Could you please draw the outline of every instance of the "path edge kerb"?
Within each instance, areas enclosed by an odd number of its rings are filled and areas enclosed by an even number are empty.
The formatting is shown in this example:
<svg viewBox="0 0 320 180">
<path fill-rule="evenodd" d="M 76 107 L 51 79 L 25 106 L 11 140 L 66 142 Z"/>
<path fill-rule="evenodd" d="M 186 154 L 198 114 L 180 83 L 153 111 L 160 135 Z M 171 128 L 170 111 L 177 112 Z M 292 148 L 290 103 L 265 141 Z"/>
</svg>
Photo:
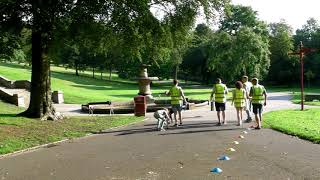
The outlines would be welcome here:
<svg viewBox="0 0 320 180">
<path fill-rule="evenodd" d="M 68 138 L 61 140 L 49 143 L 36 146 L 24 149 L 9 153 L 1 155 L 0 156 L 0 160 L 2 159 L 16 156 L 31 152 L 35 151 L 41 148 L 48 148 L 51 146 L 53 146 L 67 142 L 72 142 L 70 141 L 78 140 L 86 138 L 101 135 L 99 134 L 93 133 L 89 133 L 84 136 L 75 138 L 71 138 L 71 139 Z M 114 127 L 107 129 L 104 130 L 111 130 L 118 129 L 132 125 L 144 122 L 150 119 L 148 116 L 141 121 L 134 122 L 124 125 Z"/>
</svg>

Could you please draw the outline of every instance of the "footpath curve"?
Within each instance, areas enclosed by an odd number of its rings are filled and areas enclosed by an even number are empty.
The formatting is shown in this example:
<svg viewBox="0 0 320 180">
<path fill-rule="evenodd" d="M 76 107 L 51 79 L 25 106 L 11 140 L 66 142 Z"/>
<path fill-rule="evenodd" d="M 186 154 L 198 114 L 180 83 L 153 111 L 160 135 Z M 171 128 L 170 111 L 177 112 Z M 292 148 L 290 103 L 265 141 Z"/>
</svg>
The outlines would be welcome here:
<svg viewBox="0 0 320 180">
<path fill-rule="evenodd" d="M 320 179 L 320 146 L 309 142 L 268 129 L 257 130 L 247 130 L 248 124 L 243 127 L 236 127 L 236 117 L 234 108 L 228 104 L 227 117 L 229 121 L 228 125 L 218 127 L 215 112 L 209 111 L 209 107 L 184 112 L 184 126 L 177 128 L 172 128 L 164 132 L 155 131 L 155 120 L 151 118 L 144 122 L 113 130 L 109 130 L 102 132 L 98 135 L 80 139 L 12 157 L 8 157 L 0 160 L 0 178 L 14 180 L 52 180 L 56 179 L 63 180 L 86 180 L 93 179 L 97 180 L 112 179 L 222 179 Z M 284 93 L 269 93 L 269 103 L 265 111 L 300 107 L 289 102 L 290 96 Z M 218 157 L 225 154 L 231 157 L 231 161 L 217 161 Z M 214 167 L 219 167 L 224 171 L 220 174 L 213 174 L 209 171 Z M 227 152 L 230 147 L 234 148 L 237 152 Z M 234 145 L 232 141 L 239 141 L 239 145 Z M 238 135 L 243 135 L 245 139 L 240 139 Z M 249 134 L 242 134 L 246 130 Z M 151 117 L 152 113 L 147 115 Z"/>
</svg>

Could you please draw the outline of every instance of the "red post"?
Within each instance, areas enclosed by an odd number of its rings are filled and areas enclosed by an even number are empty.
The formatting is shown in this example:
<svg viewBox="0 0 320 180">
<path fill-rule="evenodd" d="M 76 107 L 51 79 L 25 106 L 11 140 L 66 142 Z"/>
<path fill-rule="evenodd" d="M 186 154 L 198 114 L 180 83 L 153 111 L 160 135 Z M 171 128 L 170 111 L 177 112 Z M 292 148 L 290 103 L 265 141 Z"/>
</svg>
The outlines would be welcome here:
<svg viewBox="0 0 320 180">
<path fill-rule="evenodd" d="M 301 85 L 301 109 L 303 112 L 304 108 L 304 63 L 303 58 L 304 54 L 315 52 L 316 52 L 320 49 L 310 48 L 304 48 L 302 42 L 303 41 L 300 41 L 299 52 L 293 52 L 288 54 L 291 55 L 299 55 L 300 57 L 301 77 L 300 76 L 301 83 L 300 81 Z"/>
<path fill-rule="evenodd" d="M 146 98 L 145 96 L 137 96 L 135 97 L 134 98 L 134 112 L 135 116 L 145 116 L 146 114 L 147 107 Z"/>
<path fill-rule="evenodd" d="M 302 41 L 300 41 L 300 58 L 301 74 L 301 111 L 305 110 L 304 109 L 304 67 L 303 56 L 304 54 Z"/>
</svg>

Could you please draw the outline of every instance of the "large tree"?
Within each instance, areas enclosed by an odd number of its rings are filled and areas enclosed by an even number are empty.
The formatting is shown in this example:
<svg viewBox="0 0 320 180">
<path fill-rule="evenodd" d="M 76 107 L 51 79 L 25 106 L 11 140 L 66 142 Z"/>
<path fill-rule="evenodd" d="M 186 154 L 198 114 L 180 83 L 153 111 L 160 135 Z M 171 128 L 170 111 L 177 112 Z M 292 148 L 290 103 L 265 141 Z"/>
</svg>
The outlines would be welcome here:
<svg viewBox="0 0 320 180">
<path fill-rule="evenodd" d="M 207 15 L 212 15 L 214 11 L 221 11 L 228 0 L 216 1 L 218 0 L 176 0 L 172 1 L 164 0 L 120 0 L 104 1 L 98 0 L 90 1 L 80 0 L 76 1 L 72 0 L 23 0 L 19 1 L 5 0 L 0 1 L 1 15 L 0 13 L 1 23 L 14 22 L 12 25 L 16 23 L 24 23 L 30 25 L 32 32 L 32 65 L 30 106 L 22 115 L 29 117 L 45 119 L 59 119 L 51 103 L 51 87 L 49 75 L 50 69 L 50 50 L 52 47 L 54 38 L 59 38 L 53 35 L 58 30 L 60 20 L 70 16 L 71 23 L 73 17 L 91 17 L 96 21 L 101 22 L 112 28 L 116 35 L 124 39 L 128 54 L 132 54 L 133 60 L 139 59 L 141 62 L 143 57 L 150 57 L 146 61 L 151 62 L 158 58 L 151 56 L 145 56 L 144 52 L 149 50 L 154 53 L 151 55 L 159 55 L 158 51 L 164 46 L 170 47 L 170 43 L 174 45 L 173 47 L 179 47 L 175 41 L 177 37 L 174 32 L 181 32 L 175 30 L 193 21 L 198 11 L 202 6 Z M 163 18 L 157 18 L 151 11 L 152 7 L 162 9 Z M 174 35 L 167 36 L 167 33 Z M 76 16 L 71 15 L 76 13 Z"/>
<path fill-rule="evenodd" d="M 269 53 L 269 46 L 268 33 L 266 24 L 257 18 L 257 13 L 250 7 L 238 5 L 231 5 L 229 13 L 220 20 L 220 27 L 211 40 L 207 43 L 208 61 L 208 66 L 210 70 L 227 81 L 228 82 L 233 81 L 242 75 L 255 76 L 259 78 L 263 78 L 263 76 L 267 74 L 270 63 Z"/>
<path fill-rule="evenodd" d="M 313 48 L 320 49 L 320 26 L 319 22 L 315 19 L 314 18 L 310 18 L 302 28 L 297 30 L 295 35 L 294 36 L 294 45 L 297 49 L 301 41 L 302 41 L 304 46 L 309 48 Z M 316 84 L 316 83 L 320 84 L 319 77 L 320 79 L 320 55 L 319 51 L 314 53 L 310 53 L 308 54 L 304 57 L 305 69 L 306 74 L 305 75 L 310 84 Z"/>
<path fill-rule="evenodd" d="M 295 75 L 295 68 L 297 64 L 296 58 L 288 55 L 288 53 L 294 50 L 293 41 L 293 36 L 292 29 L 285 21 L 281 21 L 277 23 L 273 23 L 269 24 L 269 32 L 270 48 L 271 56 L 270 54 L 271 63 L 270 70 L 268 74 L 268 81 L 275 83 L 282 84 L 290 82 L 296 80 Z"/>
<path fill-rule="evenodd" d="M 208 41 L 215 37 L 212 37 L 215 35 L 213 31 L 205 24 L 198 24 L 194 31 L 192 35 L 192 41 L 188 49 L 184 55 L 184 57 L 182 65 L 182 70 L 189 76 L 185 76 L 191 79 L 202 81 L 205 83 L 209 83 L 210 74 L 208 68 L 208 62 L 207 64 L 208 58 Z"/>
</svg>

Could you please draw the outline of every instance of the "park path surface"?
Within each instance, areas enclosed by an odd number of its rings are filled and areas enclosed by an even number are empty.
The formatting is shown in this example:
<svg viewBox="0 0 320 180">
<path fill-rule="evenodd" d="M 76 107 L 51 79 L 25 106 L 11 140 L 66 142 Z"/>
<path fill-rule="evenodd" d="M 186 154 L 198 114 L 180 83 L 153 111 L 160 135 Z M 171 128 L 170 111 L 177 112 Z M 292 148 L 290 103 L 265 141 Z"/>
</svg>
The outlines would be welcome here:
<svg viewBox="0 0 320 180">
<path fill-rule="evenodd" d="M 149 113 L 149 120 L 122 128 L 105 131 L 93 136 L 77 139 L 48 148 L 44 148 L 31 152 L 1 159 L 0 164 L 0 179 L 19 180 L 90 180 L 121 179 L 225 179 L 320 179 L 320 146 L 309 142 L 268 129 L 247 131 L 248 123 L 243 127 L 236 126 L 234 108 L 229 105 L 227 112 L 228 125 L 217 127 L 215 113 L 210 111 L 208 106 L 197 110 L 184 112 L 184 126 L 177 128 L 171 128 L 164 132 L 155 131 L 155 121 Z M 282 93 L 269 93 L 269 103 L 265 111 L 270 111 L 285 108 L 297 108 L 300 106 L 292 104 L 288 101 L 289 95 Z M 227 154 L 232 159 L 229 161 L 217 161 L 218 156 Z M 211 174 L 210 169 L 214 167 L 219 167 L 224 171 L 220 174 Z M 234 148 L 237 152 L 227 152 L 230 147 Z M 232 144 L 233 141 L 239 141 L 239 145 Z M 237 138 L 241 134 L 245 137 L 244 139 Z M 245 129 L 249 134 L 242 134 Z"/>
</svg>

